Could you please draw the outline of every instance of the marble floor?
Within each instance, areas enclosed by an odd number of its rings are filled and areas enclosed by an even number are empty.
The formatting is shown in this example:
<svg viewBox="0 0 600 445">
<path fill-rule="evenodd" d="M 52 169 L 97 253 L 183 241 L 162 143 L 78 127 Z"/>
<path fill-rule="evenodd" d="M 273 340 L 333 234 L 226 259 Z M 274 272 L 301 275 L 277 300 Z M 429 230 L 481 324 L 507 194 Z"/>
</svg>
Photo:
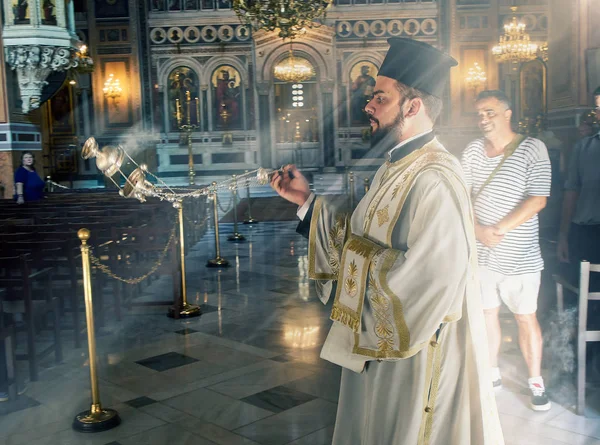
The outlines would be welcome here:
<svg viewBox="0 0 600 445">
<path fill-rule="evenodd" d="M 231 262 L 231 267 L 223 270 L 207 269 L 204 263 L 214 255 L 214 240 L 210 231 L 202 241 L 191 249 L 187 261 L 187 285 L 191 303 L 201 304 L 204 312 L 200 318 L 176 320 L 165 317 L 167 308 L 163 306 L 132 306 L 118 323 L 110 311 L 97 337 L 101 405 L 118 410 L 122 424 L 106 432 L 90 434 L 76 432 L 70 427 L 75 414 L 90 407 L 89 363 L 86 349 L 74 349 L 69 331 L 64 332 L 65 358 L 61 365 L 45 362 L 39 381 L 27 383 L 27 392 L 17 400 L 0 404 L 0 445 L 138 445 L 210 445 L 330 445 L 334 426 L 340 376 L 340 368 L 319 359 L 319 351 L 329 328 L 328 311 L 316 298 L 312 285 L 307 278 L 307 242 L 294 232 L 295 222 L 272 222 L 240 227 L 248 241 L 237 244 L 226 241 L 232 225 L 222 225 L 221 254 Z M 544 374 L 552 392 L 553 407 L 549 412 L 535 413 L 528 408 L 524 365 L 518 349 L 514 319 L 508 314 L 502 314 L 504 332 L 501 365 L 505 387 L 496 394 L 507 445 L 600 445 L 600 393 L 592 382 L 588 393 L 589 407 L 585 417 L 574 415 L 573 362 L 565 331 L 568 322 L 550 314 L 544 317 L 547 356 Z M 144 290 L 143 301 L 164 300 L 171 288 L 168 279 L 162 278 Z"/>
</svg>

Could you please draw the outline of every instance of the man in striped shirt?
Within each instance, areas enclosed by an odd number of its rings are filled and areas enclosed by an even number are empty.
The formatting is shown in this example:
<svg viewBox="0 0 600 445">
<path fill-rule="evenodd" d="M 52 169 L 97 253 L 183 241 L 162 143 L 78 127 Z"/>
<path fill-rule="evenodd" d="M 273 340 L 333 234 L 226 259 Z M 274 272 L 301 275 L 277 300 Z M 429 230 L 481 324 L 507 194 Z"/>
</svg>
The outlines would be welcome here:
<svg viewBox="0 0 600 445">
<path fill-rule="evenodd" d="M 516 317 L 519 333 L 519 343 L 529 371 L 529 387 L 531 391 L 531 408 L 537 411 L 549 410 L 551 405 L 547 397 L 541 373 L 542 343 L 541 331 L 536 315 L 541 273 L 544 265 L 540 250 L 538 214 L 545 206 L 550 193 L 551 175 L 551 166 L 546 146 L 540 140 L 515 134 L 511 127 L 511 103 L 502 91 L 484 91 L 478 95 L 476 103 L 479 126 L 485 136 L 470 143 L 463 154 L 462 161 L 466 182 L 470 186 L 475 216 L 482 297 L 487 329 L 494 386 L 501 387 L 501 378 L 498 366 L 498 354 L 501 342 L 501 332 L 498 315 L 502 300 Z"/>
</svg>

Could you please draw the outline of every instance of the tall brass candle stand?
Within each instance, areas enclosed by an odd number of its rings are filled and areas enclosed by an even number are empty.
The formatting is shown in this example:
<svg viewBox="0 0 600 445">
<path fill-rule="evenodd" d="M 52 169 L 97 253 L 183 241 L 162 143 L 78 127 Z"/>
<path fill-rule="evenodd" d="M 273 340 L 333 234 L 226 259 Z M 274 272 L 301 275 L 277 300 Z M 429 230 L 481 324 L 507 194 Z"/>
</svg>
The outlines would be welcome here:
<svg viewBox="0 0 600 445">
<path fill-rule="evenodd" d="M 252 217 L 252 216 L 250 189 L 250 183 L 249 178 L 246 178 L 246 188 L 247 192 L 248 208 L 248 217 L 244 222 L 244 224 L 257 224 L 260 222 Z"/>
<path fill-rule="evenodd" d="M 180 242 L 181 279 L 182 299 L 181 307 L 174 306 L 170 307 L 167 315 L 172 318 L 176 318 L 176 313 L 178 310 L 178 316 L 182 318 L 188 318 L 198 316 L 200 316 L 202 312 L 199 306 L 188 304 L 187 299 L 186 277 L 185 266 L 185 239 L 183 213 L 183 204 L 181 200 L 173 203 L 173 205 L 178 211 Z"/>
<path fill-rule="evenodd" d="M 365 195 L 369 190 L 370 186 L 370 182 L 369 178 L 365 178 L 364 181 L 364 187 Z"/>
<path fill-rule="evenodd" d="M 99 432 L 108 430 L 120 425 L 120 418 L 116 410 L 110 409 L 103 409 L 100 402 L 96 364 L 96 349 L 92 293 L 89 252 L 90 248 L 87 242 L 90 237 L 90 230 L 83 228 L 78 231 L 78 237 L 81 241 L 82 264 L 83 270 L 83 280 L 86 316 L 89 356 L 90 377 L 91 381 L 92 402 L 90 410 L 83 411 L 76 416 L 72 425 L 73 429 L 83 432 Z"/>
<path fill-rule="evenodd" d="M 245 241 L 245 237 L 238 232 L 237 209 L 237 175 L 232 175 L 233 181 L 232 187 L 233 201 L 233 205 L 234 227 L 234 232 L 228 237 L 228 241 L 239 242 Z"/>
<path fill-rule="evenodd" d="M 219 228 L 218 219 L 218 206 L 217 183 L 212 181 L 212 193 L 211 193 L 213 201 L 213 214 L 215 234 L 215 243 L 216 257 L 207 261 L 206 267 L 229 267 L 229 262 L 225 259 L 220 256 Z"/>
<path fill-rule="evenodd" d="M 180 131 L 184 131 L 186 134 L 187 145 L 188 151 L 188 175 L 189 185 L 195 185 L 195 180 L 194 161 L 193 157 L 192 134 L 199 126 L 191 123 L 191 97 L 189 89 L 186 93 L 186 124 L 181 125 L 181 121 L 180 114 L 178 114 L 179 118 L 178 117 L 179 127 Z"/>
<path fill-rule="evenodd" d="M 349 172 L 349 185 L 350 205 L 352 209 L 354 206 L 354 193 L 355 195 L 354 186 L 354 176 L 353 172 Z"/>
</svg>

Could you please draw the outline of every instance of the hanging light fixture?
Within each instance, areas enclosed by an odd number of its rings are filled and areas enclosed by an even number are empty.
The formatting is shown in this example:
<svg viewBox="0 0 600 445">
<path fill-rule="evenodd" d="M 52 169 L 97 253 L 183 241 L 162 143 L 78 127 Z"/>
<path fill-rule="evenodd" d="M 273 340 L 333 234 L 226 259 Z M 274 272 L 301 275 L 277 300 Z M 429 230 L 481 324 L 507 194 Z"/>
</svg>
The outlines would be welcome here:
<svg viewBox="0 0 600 445">
<path fill-rule="evenodd" d="M 261 30 L 272 31 L 279 30 L 278 37 L 292 39 L 307 28 L 312 28 L 321 24 L 317 20 L 324 18 L 327 6 L 332 3 L 332 0 L 232 0 L 233 9 L 242 23 L 249 25 L 255 30 Z"/>
<path fill-rule="evenodd" d="M 516 16 L 514 16 L 509 24 L 504 25 L 504 35 L 500 35 L 499 44 L 493 47 L 492 52 L 499 62 L 513 62 L 517 63 L 532 60 L 537 57 L 538 49 L 538 44 L 531 43 L 529 34 L 526 31 L 526 26 L 523 22 L 518 22 Z M 512 5 L 511 10 L 514 14 L 518 8 Z"/>
<path fill-rule="evenodd" d="M 467 86 L 475 91 L 479 88 L 484 85 L 487 80 L 485 73 L 479 64 L 475 62 L 473 67 L 469 68 L 467 75 L 465 79 Z"/>
<path fill-rule="evenodd" d="M 309 79 L 315 75 L 312 65 L 305 59 L 297 57 L 294 57 L 290 43 L 290 48 L 288 56 L 274 67 L 274 77 L 279 80 L 291 83 L 299 83 Z"/>
</svg>

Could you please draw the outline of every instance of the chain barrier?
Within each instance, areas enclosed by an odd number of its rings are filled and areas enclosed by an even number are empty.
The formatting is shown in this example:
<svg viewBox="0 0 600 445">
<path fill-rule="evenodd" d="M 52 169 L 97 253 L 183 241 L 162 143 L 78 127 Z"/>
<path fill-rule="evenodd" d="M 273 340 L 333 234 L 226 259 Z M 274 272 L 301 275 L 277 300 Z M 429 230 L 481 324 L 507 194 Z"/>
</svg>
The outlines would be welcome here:
<svg viewBox="0 0 600 445">
<path fill-rule="evenodd" d="M 52 187 L 56 187 L 64 189 L 69 189 L 70 191 L 70 188 L 63 185 L 57 183 L 48 178 L 47 177 L 46 181 L 45 181 L 47 185 L 51 185 Z"/>
<path fill-rule="evenodd" d="M 227 209 L 223 209 L 223 208 L 221 205 L 221 204 L 220 200 L 217 200 L 218 205 L 222 213 L 226 214 L 227 213 L 231 210 L 233 202 L 233 194 L 230 195 L 229 201 L 227 205 Z"/>
<path fill-rule="evenodd" d="M 184 213 L 184 219 L 190 224 L 197 230 L 202 229 L 207 222 L 210 218 L 207 216 L 205 216 L 204 220 L 200 222 L 197 223 L 188 218 Z"/>
<path fill-rule="evenodd" d="M 161 265 L 165 258 L 171 245 L 175 238 L 177 229 L 177 223 L 172 230 L 168 241 L 165 247 L 161 253 L 158 259 L 150 271 L 143 275 L 135 278 L 124 278 L 117 275 L 111 271 L 110 267 L 104 264 L 90 251 L 90 259 L 92 264 L 99 270 L 110 277 L 119 281 L 129 284 L 138 284 L 156 272 Z"/>
</svg>

